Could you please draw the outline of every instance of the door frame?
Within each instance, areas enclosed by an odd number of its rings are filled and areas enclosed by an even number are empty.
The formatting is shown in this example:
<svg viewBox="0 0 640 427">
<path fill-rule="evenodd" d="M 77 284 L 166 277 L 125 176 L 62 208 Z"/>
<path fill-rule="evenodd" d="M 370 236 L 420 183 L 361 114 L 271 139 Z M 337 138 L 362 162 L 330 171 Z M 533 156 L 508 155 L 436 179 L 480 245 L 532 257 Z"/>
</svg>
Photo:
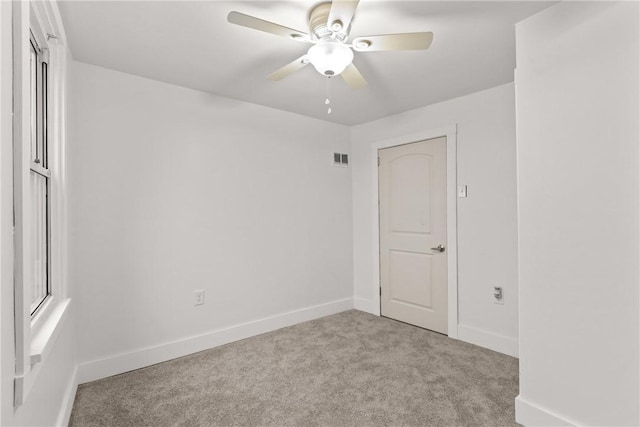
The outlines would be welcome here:
<svg viewBox="0 0 640 427">
<path fill-rule="evenodd" d="M 447 187 L 446 191 L 447 205 L 447 228 L 448 296 L 448 337 L 453 338 L 458 338 L 458 285 L 457 222 L 457 126 L 453 125 L 441 128 L 433 129 L 374 142 L 371 147 L 372 185 L 373 190 L 371 207 L 374 217 L 374 221 L 372 233 L 373 239 L 373 260 L 374 278 L 373 283 L 375 314 L 381 315 L 381 302 L 379 289 L 381 284 L 380 280 L 379 205 L 378 151 L 382 149 L 419 142 L 426 140 L 442 137 L 446 137 L 447 167 Z"/>
</svg>

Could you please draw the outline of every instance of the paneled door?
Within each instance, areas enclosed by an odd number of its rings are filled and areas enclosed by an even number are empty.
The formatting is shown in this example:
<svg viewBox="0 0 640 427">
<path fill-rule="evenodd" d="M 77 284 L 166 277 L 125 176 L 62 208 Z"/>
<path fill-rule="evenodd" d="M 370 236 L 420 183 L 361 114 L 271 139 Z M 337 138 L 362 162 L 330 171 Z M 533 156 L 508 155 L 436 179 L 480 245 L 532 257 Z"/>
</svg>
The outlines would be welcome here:
<svg viewBox="0 0 640 427">
<path fill-rule="evenodd" d="M 446 137 L 423 141 L 379 150 L 379 202 L 381 315 L 442 333 L 447 335 L 447 309 L 448 299 L 446 243 L 447 239 L 446 210 Z"/>
</svg>

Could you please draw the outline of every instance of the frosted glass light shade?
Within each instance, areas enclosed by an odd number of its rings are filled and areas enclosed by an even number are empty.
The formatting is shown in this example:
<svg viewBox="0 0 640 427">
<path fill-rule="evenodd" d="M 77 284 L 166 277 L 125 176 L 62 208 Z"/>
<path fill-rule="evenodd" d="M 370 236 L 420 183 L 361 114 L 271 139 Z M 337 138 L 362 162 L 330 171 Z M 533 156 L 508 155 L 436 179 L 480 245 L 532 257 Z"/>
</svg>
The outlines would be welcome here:
<svg viewBox="0 0 640 427">
<path fill-rule="evenodd" d="M 339 75 L 352 61 L 354 56 L 352 50 L 343 44 L 332 41 L 327 41 L 316 44 L 310 48 L 307 54 L 310 62 L 318 72 L 326 76 L 332 76 Z"/>
</svg>

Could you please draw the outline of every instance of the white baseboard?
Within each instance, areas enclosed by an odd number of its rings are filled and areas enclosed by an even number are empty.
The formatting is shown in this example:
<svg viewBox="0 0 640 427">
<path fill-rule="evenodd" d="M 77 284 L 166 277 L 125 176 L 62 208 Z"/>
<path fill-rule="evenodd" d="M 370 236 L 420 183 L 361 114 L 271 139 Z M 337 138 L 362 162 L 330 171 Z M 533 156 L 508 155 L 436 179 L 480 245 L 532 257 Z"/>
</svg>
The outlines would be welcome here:
<svg viewBox="0 0 640 427">
<path fill-rule="evenodd" d="M 353 308 L 354 304 L 352 297 L 288 312 L 212 331 L 211 332 L 129 352 L 115 355 L 97 360 L 81 363 L 78 368 L 77 384 L 80 384 L 108 377 L 187 355 L 292 325 L 345 311 Z"/>
<path fill-rule="evenodd" d="M 61 407 L 56 424 L 58 426 L 68 426 L 77 390 L 78 386 L 78 368 L 77 365 L 74 369 L 70 379 L 66 388 L 65 389 L 62 403 Z"/>
<path fill-rule="evenodd" d="M 515 357 L 518 357 L 518 340 L 511 337 L 509 337 L 466 325 L 460 324 L 458 327 L 458 339 L 463 341 L 496 351 L 505 354 Z"/>
<path fill-rule="evenodd" d="M 539 426 L 574 426 L 578 425 L 549 411 L 544 409 L 539 406 L 524 399 L 520 395 L 515 398 L 515 405 L 516 421 L 521 424 L 528 427 Z"/>
<path fill-rule="evenodd" d="M 379 308 L 376 308 L 374 301 L 358 297 L 354 297 L 354 308 L 358 310 L 376 315 L 379 315 Z"/>
</svg>

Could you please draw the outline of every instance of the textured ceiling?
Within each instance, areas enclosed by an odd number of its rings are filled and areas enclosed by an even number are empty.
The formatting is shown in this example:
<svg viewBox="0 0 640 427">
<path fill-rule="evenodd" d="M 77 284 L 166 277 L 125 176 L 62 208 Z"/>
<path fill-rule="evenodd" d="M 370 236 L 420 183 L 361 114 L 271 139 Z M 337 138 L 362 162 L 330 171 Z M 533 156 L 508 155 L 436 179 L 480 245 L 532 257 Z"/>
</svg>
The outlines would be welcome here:
<svg viewBox="0 0 640 427">
<path fill-rule="evenodd" d="M 348 125 L 358 124 L 513 81 L 515 62 L 515 23 L 549 6 L 552 2 L 505 1 L 491 2 L 361 0 L 352 25 L 351 36 L 409 32 L 432 31 L 435 37 L 431 48 L 426 51 L 381 52 L 356 53 L 354 62 L 369 83 L 363 89 L 352 90 L 339 78 L 331 78 L 332 114 L 327 116 L 325 104 L 326 79 L 309 66 L 278 82 L 267 80 L 266 76 L 304 53 L 309 45 L 227 23 L 226 15 L 234 10 L 308 32 L 307 15 L 317 1 L 140 1 L 62 1 L 60 6 L 67 37 L 75 60 L 202 91 Z"/>
</svg>

